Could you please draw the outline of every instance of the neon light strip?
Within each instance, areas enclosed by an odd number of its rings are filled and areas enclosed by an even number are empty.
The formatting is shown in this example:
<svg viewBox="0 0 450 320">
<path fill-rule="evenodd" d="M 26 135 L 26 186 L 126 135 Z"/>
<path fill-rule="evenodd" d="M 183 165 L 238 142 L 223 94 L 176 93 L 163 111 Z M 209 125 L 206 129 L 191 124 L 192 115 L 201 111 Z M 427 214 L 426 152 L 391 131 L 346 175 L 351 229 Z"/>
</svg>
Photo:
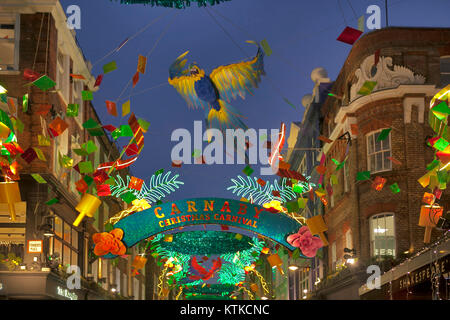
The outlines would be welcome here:
<svg viewBox="0 0 450 320">
<path fill-rule="evenodd" d="M 269 162 L 270 166 L 272 166 L 276 153 L 278 153 L 279 155 L 278 159 L 283 159 L 280 154 L 279 153 L 280 145 L 283 144 L 284 144 L 285 126 L 284 122 L 283 124 L 282 122 L 281 133 L 281 138 L 279 139 L 278 146 L 276 148 L 276 152 L 271 156 L 273 157 L 269 158 Z"/>
</svg>

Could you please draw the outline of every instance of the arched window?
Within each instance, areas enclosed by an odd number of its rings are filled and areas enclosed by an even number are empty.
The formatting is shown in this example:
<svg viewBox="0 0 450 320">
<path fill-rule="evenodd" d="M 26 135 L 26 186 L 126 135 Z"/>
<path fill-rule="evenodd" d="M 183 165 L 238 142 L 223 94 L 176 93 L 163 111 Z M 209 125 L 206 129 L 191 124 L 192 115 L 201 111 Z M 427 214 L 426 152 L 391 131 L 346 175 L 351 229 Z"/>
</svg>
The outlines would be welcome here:
<svg viewBox="0 0 450 320">
<path fill-rule="evenodd" d="M 442 56 L 440 59 L 440 76 L 441 86 L 444 87 L 449 84 L 450 84 L 450 56 Z"/>
<path fill-rule="evenodd" d="M 367 135 L 367 153 L 368 169 L 372 174 L 377 172 L 388 171 L 392 169 L 392 163 L 390 159 L 388 159 L 391 155 L 391 133 L 389 132 L 388 136 L 383 139 L 384 140 L 379 141 L 379 136 L 383 129 L 372 132 Z"/>
<path fill-rule="evenodd" d="M 395 257 L 396 255 L 396 240 L 395 236 L 394 213 L 382 213 L 370 217 L 369 225 L 370 229 L 370 246 L 371 256 L 380 258 L 388 256 Z"/>
</svg>

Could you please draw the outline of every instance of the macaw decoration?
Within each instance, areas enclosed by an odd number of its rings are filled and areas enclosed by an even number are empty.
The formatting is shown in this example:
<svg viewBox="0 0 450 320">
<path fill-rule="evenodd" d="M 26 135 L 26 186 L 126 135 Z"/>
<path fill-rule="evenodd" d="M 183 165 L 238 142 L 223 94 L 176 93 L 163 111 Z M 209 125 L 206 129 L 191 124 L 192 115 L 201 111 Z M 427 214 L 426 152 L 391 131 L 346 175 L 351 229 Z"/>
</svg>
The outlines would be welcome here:
<svg viewBox="0 0 450 320">
<path fill-rule="evenodd" d="M 194 256 L 191 261 L 191 266 L 200 274 L 198 275 L 191 274 L 189 278 L 192 280 L 200 280 L 206 281 L 214 277 L 216 272 L 220 270 L 222 266 L 222 262 L 219 256 L 217 259 L 212 260 L 213 264 L 210 270 L 208 271 L 198 263 L 197 258 Z"/>
<path fill-rule="evenodd" d="M 208 128 L 216 128 L 223 132 L 228 128 L 234 129 L 241 128 L 246 131 L 247 127 L 241 120 L 242 115 L 233 107 L 229 103 L 231 98 L 236 99 L 238 96 L 245 100 L 245 93 L 248 92 L 252 94 L 252 88 L 257 88 L 258 84 L 261 80 L 261 75 L 265 75 L 263 57 L 264 59 L 264 53 L 259 44 L 253 41 L 246 41 L 258 45 L 258 50 L 256 56 L 251 60 L 218 67 L 211 72 L 209 76 L 205 74 L 205 71 L 195 64 L 190 64 L 185 70 L 184 68 L 188 60 L 183 58 L 190 52 L 187 51 L 178 57 L 169 68 L 169 82 L 185 100 L 189 107 L 197 109 L 200 105 L 205 111 L 206 123 Z"/>
</svg>

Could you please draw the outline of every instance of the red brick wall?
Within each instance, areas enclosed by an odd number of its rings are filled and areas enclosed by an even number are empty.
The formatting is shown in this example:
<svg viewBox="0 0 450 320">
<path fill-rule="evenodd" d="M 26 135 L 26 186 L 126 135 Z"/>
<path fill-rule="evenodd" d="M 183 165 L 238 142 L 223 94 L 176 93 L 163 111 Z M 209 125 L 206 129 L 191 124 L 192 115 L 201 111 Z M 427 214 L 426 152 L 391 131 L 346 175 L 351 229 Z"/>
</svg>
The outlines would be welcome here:
<svg viewBox="0 0 450 320">
<path fill-rule="evenodd" d="M 344 193 L 343 168 L 336 173 L 340 184 L 333 187 L 334 200 L 335 204 L 333 208 L 329 204 L 325 211 L 325 218 L 329 228 L 328 233 L 331 240 L 337 240 L 337 259 L 343 256 L 343 248 L 345 244 L 344 229 L 348 228 L 352 231 L 353 243 L 358 256 L 363 263 L 369 262 L 370 254 L 370 240 L 369 219 L 372 215 L 385 212 L 394 212 L 397 246 L 397 256 L 412 247 L 416 251 L 423 247 L 424 228 L 418 226 L 419 215 L 423 193 L 429 189 L 424 189 L 417 180 L 426 173 L 426 165 L 433 160 L 433 150 L 425 146 L 425 137 L 433 133 L 427 122 L 428 114 L 425 109 L 424 119 L 425 123 L 418 123 L 418 108 L 412 108 L 410 123 L 405 124 L 404 116 L 403 97 L 367 103 L 350 116 L 356 117 L 359 133 L 353 141 L 348 154 L 349 174 L 349 191 Z M 331 91 L 338 95 L 343 95 L 356 70 L 365 58 L 380 48 L 382 56 L 392 56 L 395 64 L 403 65 L 426 77 L 426 84 L 439 84 L 439 55 L 450 54 L 450 29 L 425 29 L 389 28 L 372 32 L 361 38 L 353 47 Z M 368 170 L 366 134 L 384 128 L 391 128 L 391 144 L 392 156 L 403 164 L 399 165 L 392 164 L 393 170 L 371 175 L 372 179 L 378 175 L 387 179 L 384 189 L 378 192 L 371 187 L 371 181 L 356 182 L 356 172 Z M 334 158 L 341 161 L 338 157 L 345 152 L 345 141 L 336 140 L 327 155 L 327 174 L 324 183 L 328 183 L 330 175 L 335 167 L 330 159 Z M 325 119 L 332 118 L 336 115 L 341 102 L 333 98 L 328 98 L 322 110 Z M 397 182 L 402 192 L 394 194 L 390 191 L 389 186 Z M 450 202 L 450 197 L 445 195 L 439 203 L 448 209 Z M 322 129 L 322 134 L 328 135 L 327 125 L 325 120 Z M 439 231 L 433 230 L 432 240 L 440 235 Z M 428 105 L 430 97 L 426 97 L 425 106 Z M 331 267 L 331 254 L 329 254 L 329 267 Z M 342 101 L 345 106 L 349 101 Z"/>
</svg>

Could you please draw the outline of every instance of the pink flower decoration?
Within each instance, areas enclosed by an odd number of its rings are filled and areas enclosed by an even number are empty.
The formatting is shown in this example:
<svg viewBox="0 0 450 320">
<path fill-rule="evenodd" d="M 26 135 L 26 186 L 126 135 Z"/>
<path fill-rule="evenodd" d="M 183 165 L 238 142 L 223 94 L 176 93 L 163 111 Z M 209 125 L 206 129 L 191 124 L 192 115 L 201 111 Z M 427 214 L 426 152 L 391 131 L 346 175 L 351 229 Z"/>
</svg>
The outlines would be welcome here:
<svg viewBox="0 0 450 320">
<path fill-rule="evenodd" d="M 304 226 L 300 228 L 298 232 L 287 237 L 287 242 L 293 246 L 299 248 L 304 256 L 309 257 L 315 257 L 316 253 L 319 248 L 324 247 L 321 239 L 312 235 L 307 226 Z"/>
</svg>

